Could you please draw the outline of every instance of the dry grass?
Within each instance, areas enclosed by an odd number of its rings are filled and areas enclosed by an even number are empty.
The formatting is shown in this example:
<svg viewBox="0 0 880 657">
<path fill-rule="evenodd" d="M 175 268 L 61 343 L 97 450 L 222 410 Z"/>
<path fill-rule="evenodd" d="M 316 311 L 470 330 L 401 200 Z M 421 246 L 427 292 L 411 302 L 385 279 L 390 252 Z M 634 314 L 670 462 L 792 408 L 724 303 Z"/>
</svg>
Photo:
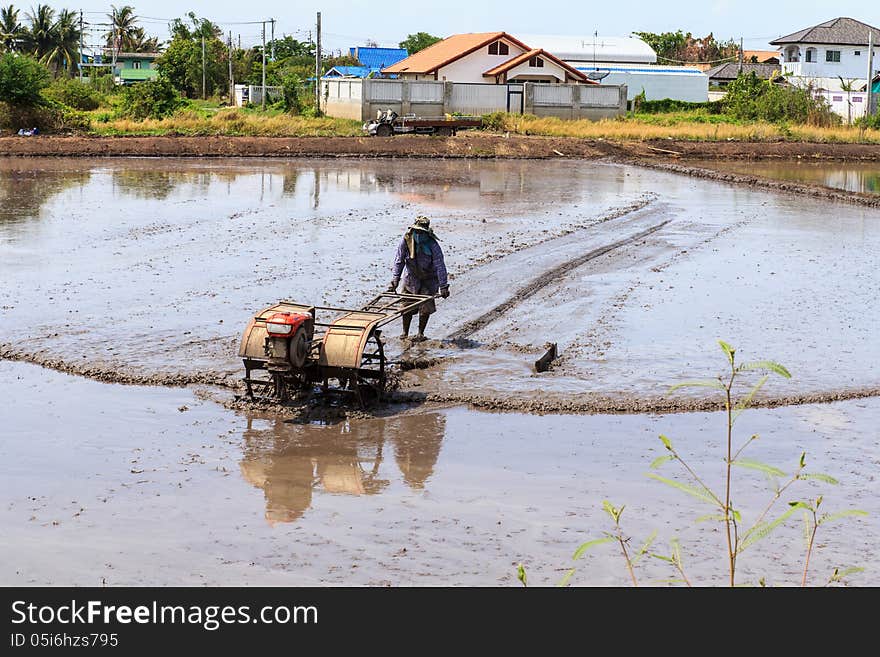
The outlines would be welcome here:
<svg viewBox="0 0 880 657">
<path fill-rule="evenodd" d="M 209 116 L 196 112 L 185 112 L 160 120 L 150 119 L 142 121 L 119 119 L 101 123 L 93 122 L 92 127 L 94 133 L 101 135 L 139 135 L 240 136 L 312 137 L 317 136 L 349 136 L 361 134 L 361 123 L 350 120 L 326 117 L 314 118 L 283 114 L 263 115 L 238 109 L 225 109 Z"/>
<path fill-rule="evenodd" d="M 880 130 L 841 126 L 824 128 L 803 125 L 785 126 L 763 122 L 737 122 L 715 115 L 680 112 L 658 115 L 640 115 L 594 121 L 584 119 L 578 120 L 512 115 L 495 116 L 495 127 L 517 134 L 590 139 L 631 140 L 750 141 L 754 142 L 797 141 L 820 143 L 880 143 Z M 101 135 L 204 135 L 300 137 L 333 136 L 362 136 L 360 122 L 329 117 L 315 118 L 296 116 L 281 113 L 265 114 L 230 107 L 209 115 L 196 111 L 183 112 L 167 119 L 138 121 L 123 119 L 92 123 L 93 133 Z"/>
<path fill-rule="evenodd" d="M 762 122 L 745 123 L 676 120 L 663 123 L 653 114 L 650 118 L 634 117 L 596 121 L 585 120 L 568 120 L 509 115 L 503 118 L 503 128 L 511 133 L 589 139 L 634 140 L 639 141 L 665 139 L 700 141 L 801 141 L 823 143 L 880 143 L 880 131 L 872 129 L 862 130 L 856 127 L 842 127 L 783 126 Z"/>
</svg>

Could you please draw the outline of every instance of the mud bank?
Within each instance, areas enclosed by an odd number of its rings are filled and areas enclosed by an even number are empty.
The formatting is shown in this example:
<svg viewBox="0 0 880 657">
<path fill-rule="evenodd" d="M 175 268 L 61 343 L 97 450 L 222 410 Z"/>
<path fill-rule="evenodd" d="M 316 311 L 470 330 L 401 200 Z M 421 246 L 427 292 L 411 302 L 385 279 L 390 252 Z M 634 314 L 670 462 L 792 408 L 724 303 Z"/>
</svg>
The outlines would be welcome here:
<svg viewBox="0 0 880 657">
<path fill-rule="evenodd" d="M 65 137 L 46 136 L 26 138 L 16 137 L 0 137 L 0 155 L 16 156 L 87 157 L 139 156 L 144 157 L 325 157 L 329 158 L 344 157 L 369 158 L 373 157 L 452 158 L 556 158 L 561 153 L 568 157 L 585 158 L 598 158 L 616 150 L 606 143 L 564 139 L 517 136 L 504 137 L 499 135 L 470 133 L 448 138 L 420 136 L 397 136 L 389 138 L 343 137 L 292 138 L 272 137 Z"/>
<path fill-rule="evenodd" d="M 37 354 L 30 354 L 13 350 L 7 345 L 0 345 L 0 360 L 31 364 L 57 372 L 85 378 L 98 382 L 130 386 L 190 387 L 205 386 L 224 389 L 229 392 L 199 392 L 199 396 L 234 411 L 264 412 L 286 417 L 294 417 L 303 422 L 366 418 L 376 414 L 393 415 L 415 405 L 429 404 L 433 407 L 465 406 L 487 411 L 539 414 L 623 414 L 713 412 L 725 410 L 722 398 L 690 397 L 684 395 L 643 397 L 624 395 L 611 396 L 586 393 L 571 394 L 547 393 L 489 395 L 423 391 L 415 389 L 395 389 L 388 392 L 383 402 L 372 404 L 366 412 L 353 403 L 324 402 L 319 394 L 286 404 L 251 401 L 242 397 L 244 391 L 240 374 L 205 373 L 201 374 L 162 373 L 140 374 L 116 369 L 80 365 Z M 751 403 L 752 408 L 773 408 L 827 403 L 880 397 L 880 386 L 777 396 L 757 396 Z M 401 361 L 400 373 L 429 370 L 442 364 L 442 359 L 415 358 Z"/>
<path fill-rule="evenodd" d="M 627 158 L 634 157 L 657 160 L 682 159 L 733 159 L 764 160 L 806 158 L 824 160 L 880 161 L 880 149 L 877 145 L 785 142 L 709 142 L 666 140 L 634 141 L 617 141 L 478 133 L 462 133 L 455 137 L 396 136 L 389 138 L 343 137 L 317 137 L 311 138 L 202 136 L 104 137 L 77 136 L 0 137 L 0 155 L 15 156 L 88 157 L 136 156 L 163 157 L 352 157 L 551 158 L 576 158 L 589 159 L 605 157 Z"/>
<path fill-rule="evenodd" d="M 845 203 L 880 209 L 880 195 L 862 192 L 838 190 L 823 185 L 802 183 L 782 180 L 775 180 L 770 178 L 679 164 L 641 159 L 631 160 L 632 164 L 660 171 L 665 171 L 701 179 L 776 192 L 805 196 L 832 202 Z"/>
</svg>

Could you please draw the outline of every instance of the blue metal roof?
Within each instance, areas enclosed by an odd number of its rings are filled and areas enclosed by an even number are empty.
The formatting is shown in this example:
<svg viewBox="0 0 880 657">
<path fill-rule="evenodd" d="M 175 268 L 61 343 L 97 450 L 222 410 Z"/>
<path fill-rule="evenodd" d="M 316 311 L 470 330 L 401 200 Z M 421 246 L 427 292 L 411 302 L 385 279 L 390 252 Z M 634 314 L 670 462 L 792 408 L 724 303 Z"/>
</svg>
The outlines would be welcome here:
<svg viewBox="0 0 880 657">
<path fill-rule="evenodd" d="M 358 59 L 363 66 L 381 69 L 392 65 L 408 57 L 408 50 L 400 48 L 354 47 L 350 49 L 350 54 Z"/>
<path fill-rule="evenodd" d="M 379 74 L 380 69 L 376 68 L 372 68 L 365 66 L 336 66 L 325 73 L 323 77 L 349 77 L 366 78 L 372 73 Z"/>
</svg>

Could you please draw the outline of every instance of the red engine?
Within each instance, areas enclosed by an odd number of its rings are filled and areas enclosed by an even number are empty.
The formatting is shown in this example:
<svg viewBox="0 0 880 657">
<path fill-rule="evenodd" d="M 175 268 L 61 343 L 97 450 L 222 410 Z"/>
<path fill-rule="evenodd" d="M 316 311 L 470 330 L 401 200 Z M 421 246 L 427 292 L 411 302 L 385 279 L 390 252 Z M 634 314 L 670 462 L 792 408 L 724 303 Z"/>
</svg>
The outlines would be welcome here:
<svg viewBox="0 0 880 657">
<path fill-rule="evenodd" d="M 311 315 L 302 313 L 296 313 L 285 312 L 272 314 L 266 321 L 266 330 L 269 336 L 279 338 L 291 337 L 295 335 L 300 326 L 312 319 Z"/>
</svg>

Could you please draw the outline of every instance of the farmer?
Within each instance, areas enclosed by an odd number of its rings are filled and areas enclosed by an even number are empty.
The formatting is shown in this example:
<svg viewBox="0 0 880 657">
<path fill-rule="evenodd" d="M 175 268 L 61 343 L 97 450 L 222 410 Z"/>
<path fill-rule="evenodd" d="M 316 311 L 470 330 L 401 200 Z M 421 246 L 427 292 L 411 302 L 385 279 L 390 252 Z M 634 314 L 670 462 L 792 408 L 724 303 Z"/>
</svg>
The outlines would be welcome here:
<svg viewBox="0 0 880 657">
<path fill-rule="evenodd" d="M 430 219 L 419 215 L 400 241 L 392 269 L 393 278 L 388 290 L 396 293 L 403 272 L 403 294 L 435 295 L 439 293 L 444 299 L 450 295 L 445 264 L 443 254 L 437 238 L 430 226 Z M 419 307 L 419 316 L 418 335 L 412 340 L 421 341 L 426 339 L 424 333 L 429 317 L 436 310 L 435 301 L 431 299 Z M 402 315 L 403 331 L 401 339 L 408 338 L 413 312 Z"/>
</svg>

